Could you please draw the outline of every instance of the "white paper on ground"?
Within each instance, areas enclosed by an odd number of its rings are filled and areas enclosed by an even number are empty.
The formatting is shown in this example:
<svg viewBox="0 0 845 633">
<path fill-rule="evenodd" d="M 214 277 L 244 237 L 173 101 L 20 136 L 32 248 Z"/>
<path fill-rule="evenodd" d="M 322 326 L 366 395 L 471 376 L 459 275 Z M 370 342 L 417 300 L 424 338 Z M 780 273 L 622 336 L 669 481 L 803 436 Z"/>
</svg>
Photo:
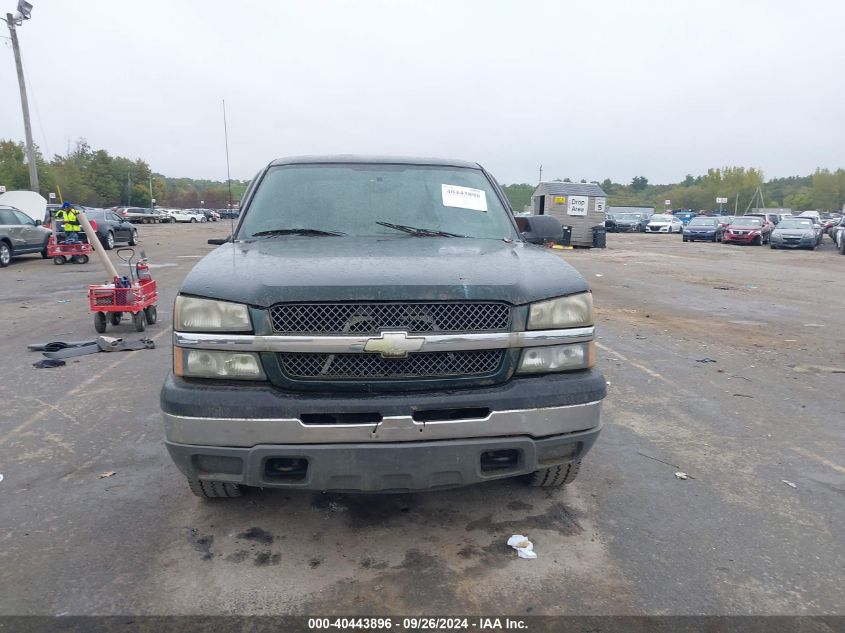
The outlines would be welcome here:
<svg viewBox="0 0 845 633">
<path fill-rule="evenodd" d="M 537 555 L 533 550 L 533 544 L 526 536 L 516 534 L 512 536 L 508 539 L 507 544 L 516 550 L 520 558 L 531 559 L 536 559 Z"/>
<path fill-rule="evenodd" d="M 448 207 L 454 207 L 486 212 L 488 209 L 486 198 L 486 193 L 482 190 L 466 187 L 456 185 L 442 184 L 442 205 Z"/>
</svg>

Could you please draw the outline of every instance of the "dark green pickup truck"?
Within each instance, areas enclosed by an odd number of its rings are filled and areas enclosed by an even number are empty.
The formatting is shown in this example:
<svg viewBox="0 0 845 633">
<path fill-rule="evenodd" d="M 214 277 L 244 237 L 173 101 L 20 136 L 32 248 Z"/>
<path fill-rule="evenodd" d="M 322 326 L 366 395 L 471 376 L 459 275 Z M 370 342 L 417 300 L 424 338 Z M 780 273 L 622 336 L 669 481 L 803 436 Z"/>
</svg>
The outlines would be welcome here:
<svg viewBox="0 0 845 633">
<path fill-rule="evenodd" d="M 245 486 L 345 491 L 405 491 L 457 486 L 504 477 L 523 476 L 534 486 L 569 484 L 598 434 L 605 381 L 594 365 L 592 295 L 584 278 L 553 252 L 531 244 L 560 237 L 560 223 L 546 216 L 515 219 L 501 188 L 479 164 L 447 160 L 328 156 L 275 160 L 260 172 L 246 192 L 235 233 L 194 268 L 184 281 L 174 309 L 173 370 L 160 392 L 167 448 L 197 496 L 237 497 Z"/>
</svg>

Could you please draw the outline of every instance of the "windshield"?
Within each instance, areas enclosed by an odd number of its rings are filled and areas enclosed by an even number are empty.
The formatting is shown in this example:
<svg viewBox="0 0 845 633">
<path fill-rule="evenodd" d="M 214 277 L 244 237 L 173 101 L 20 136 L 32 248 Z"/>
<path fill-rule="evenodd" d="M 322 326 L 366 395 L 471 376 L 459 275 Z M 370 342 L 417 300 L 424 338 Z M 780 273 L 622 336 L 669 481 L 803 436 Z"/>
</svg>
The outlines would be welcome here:
<svg viewBox="0 0 845 633">
<path fill-rule="evenodd" d="M 290 165 L 271 168 L 260 182 L 238 233 L 238 239 L 258 236 L 338 234 L 361 237 L 414 235 L 426 237 L 447 234 L 451 236 L 496 239 L 517 237 L 514 227 L 490 182 L 480 170 L 460 167 L 354 163 Z"/>
<path fill-rule="evenodd" d="M 640 221 L 640 216 L 636 214 L 632 213 L 625 213 L 617 216 L 617 220 L 628 221 Z"/>
<path fill-rule="evenodd" d="M 777 228 L 782 229 L 813 229 L 813 223 L 809 220 L 793 220 L 791 219 L 787 220 L 785 219 L 780 222 Z"/>
<path fill-rule="evenodd" d="M 732 222 L 731 226 L 762 227 L 762 220 L 758 217 L 748 217 L 746 218 L 737 218 Z"/>
<path fill-rule="evenodd" d="M 695 218 L 690 221 L 690 226 L 709 226 L 711 227 L 717 225 L 717 220 L 709 218 Z"/>
<path fill-rule="evenodd" d="M 651 216 L 650 221 L 653 222 L 670 222 L 674 219 L 673 216 L 658 214 Z"/>
</svg>

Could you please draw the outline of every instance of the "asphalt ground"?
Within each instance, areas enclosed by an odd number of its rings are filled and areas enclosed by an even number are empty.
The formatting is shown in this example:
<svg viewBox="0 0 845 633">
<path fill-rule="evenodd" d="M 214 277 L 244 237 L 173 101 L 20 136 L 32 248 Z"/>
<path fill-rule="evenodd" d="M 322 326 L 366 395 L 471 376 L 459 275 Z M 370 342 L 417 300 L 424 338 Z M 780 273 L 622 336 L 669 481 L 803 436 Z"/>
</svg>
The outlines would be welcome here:
<svg viewBox="0 0 845 633">
<path fill-rule="evenodd" d="M 842 334 L 844 259 L 828 240 L 814 253 L 705 243 L 683 244 L 679 236 L 610 234 L 607 249 L 560 252 L 593 284 L 599 337 L 598 362 L 609 384 L 601 436 L 573 486 L 555 490 L 531 489 L 514 480 L 432 493 L 374 496 L 264 490 L 233 500 L 209 502 L 194 498 L 164 449 L 157 394 L 170 366 L 170 313 L 179 282 L 202 255 L 210 251 L 206 238 L 228 234 L 228 223 L 138 227 L 160 289 L 159 322 L 145 332 L 157 342 L 157 349 L 85 356 L 56 369 L 33 369 L 39 354 L 26 351 L 26 343 L 94 338 L 84 287 L 105 280 L 97 264 L 59 266 L 29 255 L 0 271 L 0 474 L 0 614 L 655 614 L 845 614 L 845 345 Z M 538 559 L 520 560 L 504 542 L 517 532 L 533 540 Z M 131 339 L 140 337 L 128 324 L 108 330 Z"/>
</svg>

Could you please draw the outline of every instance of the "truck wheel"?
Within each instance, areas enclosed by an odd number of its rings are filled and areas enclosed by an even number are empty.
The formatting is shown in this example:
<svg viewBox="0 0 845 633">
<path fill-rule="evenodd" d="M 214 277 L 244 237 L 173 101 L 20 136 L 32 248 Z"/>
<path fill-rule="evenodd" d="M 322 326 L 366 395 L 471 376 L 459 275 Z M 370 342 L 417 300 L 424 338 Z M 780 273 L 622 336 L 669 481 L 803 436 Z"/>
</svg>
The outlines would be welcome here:
<svg viewBox="0 0 845 633">
<path fill-rule="evenodd" d="M 134 313 L 132 318 L 136 331 L 141 332 L 145 331 L 146 325 L 146 318 L 144 310 L 140 310 L 139 312 Z"/>
<path fill-rule="evenodd" d="M 575 480 L 580 469 L 581 461 L 580 460 L 535 471 L 528 478 L 528 484 L 533 487 L 556 487 L 568 484 Z"/>
<path fill-rule="evenodd" d="M 204 481 L 194 478 L 188 478 L 188 484 L 192 493 L 201 498 L 233 498 L 243 496 L 243 487 L 238 484 L 226 482 Z"/>
<path fill-rule="evenodd" d="M 102 334 L 106 331 L 107 325 L 106 320 L 106 316 L 104 312 L 96 312 L 94 315 L 94 323 L 95 331 Z"/>
</svg>

